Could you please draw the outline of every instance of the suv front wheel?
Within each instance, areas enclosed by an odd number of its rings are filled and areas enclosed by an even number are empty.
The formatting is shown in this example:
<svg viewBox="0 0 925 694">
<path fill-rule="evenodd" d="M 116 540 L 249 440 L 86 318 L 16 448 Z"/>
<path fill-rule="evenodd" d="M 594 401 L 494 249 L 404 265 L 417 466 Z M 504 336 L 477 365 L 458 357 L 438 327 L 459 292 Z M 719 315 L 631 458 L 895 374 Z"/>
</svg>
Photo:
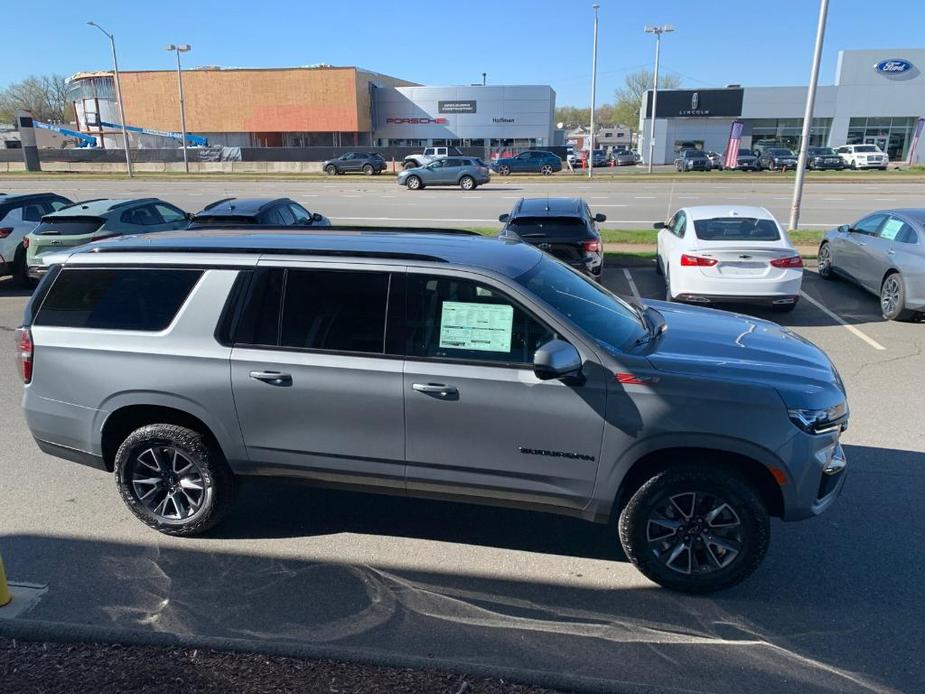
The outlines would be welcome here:
<svg viewBox="0 0 925 694">
<path fill-rule="evenodd" d="M 150 424 L 135 430 L 123 442 L 116 453 L 114 469 L 116 481 L 121 497 L 132 513 L 144 523 L 165 534 L 185 536 L 200 534 L 217 524 L 229 510 L 234 492 L 234 478 L 223 457 L 200 432 L 174 424 Z"/>
<path fill-rule="evenodd" d="M 725 468 L 679 467 L 662 471 L 647 480 L 634 494 L 619 516 L 619 539 L 630 561 L 647 577 L 666 588 L 689 593 L 707 593 L 731 587 L 748 577 L 760 564 L 768 548 L 770 532 L 768 512 L 752 485 Z"/>
</svg>

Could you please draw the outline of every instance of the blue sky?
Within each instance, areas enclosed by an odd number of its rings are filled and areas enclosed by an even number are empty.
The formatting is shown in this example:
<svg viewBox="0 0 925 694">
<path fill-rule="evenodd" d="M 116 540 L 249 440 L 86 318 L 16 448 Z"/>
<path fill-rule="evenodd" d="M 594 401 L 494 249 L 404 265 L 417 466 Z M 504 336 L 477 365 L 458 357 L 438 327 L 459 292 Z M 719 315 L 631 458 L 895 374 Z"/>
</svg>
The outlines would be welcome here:
<svg viewBox="0 0 925 694">
<path fill-rule="evenodd" d="M 587 105 L 590 101 L 592 0 L 456 0 L 404 2 L 400 0 L 281 1 L 273 0 L 132 0 L 101 4 L 46 0 L 36 3 L 4 2 L 4 49 L 0 69 L 0 87 L 31 75 L 111 68 L 108 41 L 85 22 L 92 19 L 116 35 L 121 69 L 169 69 L 173 57 L 162 49 L 166 43 L 192 43 L 193 51 L 183 57 L 187 66 L 209 65 L 266 67 L 315 64 L 356 65 L 425 84 L 466 84 L 480 81 L 483 70 L 492 84 L 552 84 L 559 105 Z M 738 83 L 755 86 L 798 85 L 807 82 L 818 8 L 816 0 L 658 0 L 601 0 L 598 102 L 607 102 L 627 72 L 652 65 L 655 39 L 641 31 L 645 23 L 673 23 L 678 31 L 665 37 L 662 55 L 663 67 L 680 74 L 686 87 L 704 87 Z M 883 13 L 873 12 L 876 5 L 860 0 L 831 0 L 821 83 L 831 84 L 839 48 L 908 48 L 924 45 L 925 3 L 904 0 Z"/>
</svg>

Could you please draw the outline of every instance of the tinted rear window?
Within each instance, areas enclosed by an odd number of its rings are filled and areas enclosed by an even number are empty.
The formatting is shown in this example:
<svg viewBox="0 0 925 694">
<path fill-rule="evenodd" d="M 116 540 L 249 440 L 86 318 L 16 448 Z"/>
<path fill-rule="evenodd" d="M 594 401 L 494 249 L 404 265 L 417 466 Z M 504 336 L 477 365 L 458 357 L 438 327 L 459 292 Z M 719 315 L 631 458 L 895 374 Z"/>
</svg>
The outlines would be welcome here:
<svg viewBox="0 0 925 694">
<path fill-rule="evenodd" d="M 589 237 L 590 233 L 582 219 L 578 217 L 518 217 L 511 221 L 511 229 L 519 236 L 523 238 L 558 237 L 569 237 L 582 238 Z"/>
<path fill-rule="evenodd" d="M 120 330 L 158 331 L 167 328 L 204 272 L 196 269 L 88 269 L 65 268 L 61 271 L 48 293 L 35 319 L 35 325 L 43 326 Z"/>
<path fill-rule="evenodd" d="M 36 235 L 83 235 L 95 232 L 104 224 L 105 220 L 97 217 L 65 217 L 57 218 L 47 215 L 32 233 Z"/>
<path fill-rule="evenodd" d="M 750 218 L 732 217 L 694 220 L 694 226 L 697 238 L 701 240 L 714 241 L 775 241 L 781 239 L 776 223 L 770 220 Z"/>
</svg>

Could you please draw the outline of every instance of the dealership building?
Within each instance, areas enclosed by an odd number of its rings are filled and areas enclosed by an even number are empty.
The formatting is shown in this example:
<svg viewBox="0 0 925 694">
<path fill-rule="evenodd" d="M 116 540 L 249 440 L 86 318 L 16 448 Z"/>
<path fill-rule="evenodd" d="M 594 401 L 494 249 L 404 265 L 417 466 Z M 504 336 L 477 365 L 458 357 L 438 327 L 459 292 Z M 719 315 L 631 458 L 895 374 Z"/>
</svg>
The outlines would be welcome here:
<svg viewBox="0 0 925 694">
<path fill-rule="evenodd" d="M 846 144 L 875 144 L 888 153 L 891 161 L 907 160 L 916 121 L 925 114 L 925 49 L 915 49 L 847 50 L 839 52 L 834 84 L 818 86 L 810 138 L 810 145 L 837 147 Z M 752 147 L 761 142 L 777 144 L 795 149 L 800 146 L 807 87 L 744 87 L 732 85 L 727 88 L 659 90 L 656 104 L 653 163 L 658 164 L 672 163 L 679 149 L 693 147 L 722 153 L 726 148 L 732 123 L 737 120 L 743 123 L 742 147 Z M 648 160 L 652 99 L 651 89 L 645 96 L 645 107 L 640 116 L 640 154 Z M 917 148 L 916 163 L 925 163 L 924 145 Z"/>
<path fill-rule="evenodd" d="M 271 69 L 197 68 L 182 71 L 187 132 L 206 137 L 209 144 L 239 147 L 367 147 L 447 145 L 479 147 L 532 147 L 554 145 L 555 92 L 548 86 L 479 85 L 438 87 L 426 86 L 355 67 L 321 66 Z M 176 71 L 120 71 L 121 90 L 133 147 L 170 147 L 180 142 L 168 135 L 179 130 L 179 102 Z M 119 119 L 112 72 L 79 73 L 70 79 L 69 96 L 74 105 L 79 131 L 95 136 L 107 149 L 120 147 Z"/>
</svg>

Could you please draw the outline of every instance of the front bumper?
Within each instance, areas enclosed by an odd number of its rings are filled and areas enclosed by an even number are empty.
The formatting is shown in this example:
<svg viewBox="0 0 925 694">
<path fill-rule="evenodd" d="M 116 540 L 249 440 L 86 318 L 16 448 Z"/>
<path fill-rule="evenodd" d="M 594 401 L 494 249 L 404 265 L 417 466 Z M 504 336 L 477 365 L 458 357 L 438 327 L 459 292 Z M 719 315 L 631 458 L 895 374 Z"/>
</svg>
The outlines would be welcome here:
<svg viewBox="0 0 925 694">
<path fill-rule="evenodd" d="M 35 266 L 27 266 L 27 276 L 32 279 L 40 279 L 48 272 L 48 267 L 43 265 Z"/>
<path fill-rule="evenodd" d="M 799 432 L 777 452 L 785 465 L 785 479 L 780 485 L 784 500 L 783 520 L 790 521 L 806 519 L 820 514 L 827 510 L 843 491 L 847 474 L 847 459 L 840 442 L 841 429 L 830 433 L 815 435 Z"/>
</svg>

